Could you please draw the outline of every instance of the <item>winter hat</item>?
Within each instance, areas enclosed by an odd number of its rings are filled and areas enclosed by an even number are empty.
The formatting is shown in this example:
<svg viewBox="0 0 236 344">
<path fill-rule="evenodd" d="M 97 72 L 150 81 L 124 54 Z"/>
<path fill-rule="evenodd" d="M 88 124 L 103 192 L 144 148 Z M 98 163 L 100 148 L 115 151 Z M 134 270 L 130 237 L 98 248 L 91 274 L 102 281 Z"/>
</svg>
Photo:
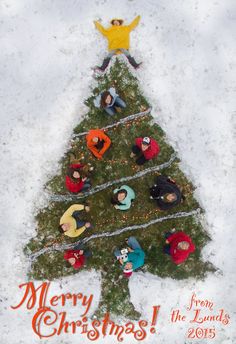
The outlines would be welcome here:
<svg viewBox="0 0 236 344">
<path fill-rule="evenodd" d="M 142 141 L 143 144 L 149 145 L 151 141 L 149 137 L 144 137 Z"/>
<path fill-rule="evenodd" d="M 133 271 L 132 269 L 128 269 L 130 270 L 125 270 L 123 271 L 124 277 L 128 278 L 132 275 Z"/>
</svg>

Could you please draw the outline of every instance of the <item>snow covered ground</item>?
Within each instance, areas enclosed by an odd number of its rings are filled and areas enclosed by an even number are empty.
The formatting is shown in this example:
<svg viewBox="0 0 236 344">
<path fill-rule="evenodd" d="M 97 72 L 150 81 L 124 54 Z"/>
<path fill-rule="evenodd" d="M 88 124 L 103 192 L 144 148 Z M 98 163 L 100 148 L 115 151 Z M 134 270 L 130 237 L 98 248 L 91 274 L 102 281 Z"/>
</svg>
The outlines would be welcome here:
<svg viewBox="0 0 236 344">
<path fill-rule="evenodd" d="M 217 311 L 223 307 L 232 317 L 229 325 L 213 325 L 218 329 L 216 339 L 194 340 L 192 342 L 232 344 L 236 342 L 235 323 L 236 254 L 235 223 L 235 140 L 233 128 L 235 124 L 235 94 L 236 86 L 234 77 L 236 61 L 235 37 L 236 1 L 190 0 L 119 0 L 85 0 L 2 0 L 0 6 L 1 31 L 0 80 L 1 120 L 0 125 L 1 194 L 0 235 L 1 259 L 1 307 L 0 311 L 1 339 L 5 344 L 54 343 L 77 343 L 86 341 L 75 335 L 62 336 L 40 341 L 33 333 L 31 327 L 31 314 L 22 309 L 14 311 L 9 308 L 19 301 L 18 285 L 25 282 L 28 264 L 21 249 L 34 234 L 36 225 L 34 217 L 37 207 L 44 204 L 43 186 L 48 179 L 59 170 L 58 161 L 67 147 L 73 127 L 86 111 L 83 101 L 89 93 L 93 83 L 91 68 L 102 60 L 106 47 L 106 42 L 94 28 L 93 20 L 101 18 L 105 26 L 112 17 L 124 18 L 129 23 L 138 13 L 142 16 L 140 26 L 132 33 L 131 50 L 136 59 L 143 61 L 143 67 L 137 72 L 141 87 L 153 106 L 153 113 L 182 159 L 182 168 L 197 187 L 196 196 L 206 211 L 207 228 L 213 240 L 204 249 L 203 256 L 220 269 L 219 273 L 210 276 L 202 283 L 191 280 L 178 282 L 170 279 L 163 280 L 148 274 L 135 274 L 130 281 L 131 299 L 137 309 L 150 321 L 152 306 L 159 303 L 162 309 L 157 322 L 158 336 L 148 336 L 144 343 L 158 343 L 173 344 L 192 343 L 185 336 L 189 324 L 170 324 L 170 310 L 178 308 L 184 311 L 194 290 L 198 298 L 212 300 Z M 96 307 L 100 292 L 100 273 L 92 272 L 64 279 L 52 284 L 53 292 L 88 292 L 94 294 Z M 115 342 L 111 337 L 98 342 L 108 343 Z M 124 343 L 134 343 L 130 336 Z M 212 327 L 207 323 L 200 327 Z"/>
</svg>

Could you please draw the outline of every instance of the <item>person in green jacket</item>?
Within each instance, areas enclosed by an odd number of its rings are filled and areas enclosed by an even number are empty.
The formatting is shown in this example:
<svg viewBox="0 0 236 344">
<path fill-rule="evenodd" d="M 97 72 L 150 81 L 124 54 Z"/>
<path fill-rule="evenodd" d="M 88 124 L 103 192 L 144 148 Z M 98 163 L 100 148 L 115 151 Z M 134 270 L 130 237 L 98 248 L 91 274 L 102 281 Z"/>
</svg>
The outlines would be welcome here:
<svg viewBox="0 0 236 344">
<path fill-rule="evenodd" d="M 113 197 L 111 201 L 115 208 L 121 210 L 128 210 L 131 206 L 132 202 L 135 198 L 135 193 L 133 189 L 126 185 L 122 185 L 121 187 L 114 190 L 113 193 Z"/>
<path fill-rule="evenodd" d="M 119 261 L 122 267 L 123 272 L 125 277 L 130 277 L 134 271 L 143 266 L 144 264 L 145 254 L 136 238 L 132 236 L 127 240 L 128 248 L 128 252 L 125 258 L 125 260 L 122 256 L 121 251 L 117 248 L 114 252 L 114 254 Z"/>
</svg>

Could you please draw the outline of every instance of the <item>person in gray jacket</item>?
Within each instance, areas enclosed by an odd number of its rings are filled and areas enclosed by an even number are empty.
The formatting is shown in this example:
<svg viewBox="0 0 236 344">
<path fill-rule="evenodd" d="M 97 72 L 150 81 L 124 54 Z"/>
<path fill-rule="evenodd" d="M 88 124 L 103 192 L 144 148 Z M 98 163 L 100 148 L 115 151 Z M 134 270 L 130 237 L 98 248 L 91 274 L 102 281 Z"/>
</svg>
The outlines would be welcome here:
<svg viewBox="0 0 236 344">
<path fill-rule="evenodd" d="M 96 107 L 104 109 L 108 115 L 112 116 L 116 113 L 119 112 L 119 109 L 122 109 L 126 107 L 126 103 L 122 100 L 116 92 L 115 88 L 111 87 L 108 91 L 105 91 L 100 94 L 95 98 L 94 103 L 94 104 Z"/>
<path fill-rule="evenodd" d="M 133 189 L 126 185 L 122 185 L 121 187 L 114 190 L 113 193 L 114 194 L 112 199 L 111 201 L 115 208 L 121 210 L 127 210 L 131 207 L 132 203 L 132 202 L 135 198 L 135 193 Z"/>
</svg>

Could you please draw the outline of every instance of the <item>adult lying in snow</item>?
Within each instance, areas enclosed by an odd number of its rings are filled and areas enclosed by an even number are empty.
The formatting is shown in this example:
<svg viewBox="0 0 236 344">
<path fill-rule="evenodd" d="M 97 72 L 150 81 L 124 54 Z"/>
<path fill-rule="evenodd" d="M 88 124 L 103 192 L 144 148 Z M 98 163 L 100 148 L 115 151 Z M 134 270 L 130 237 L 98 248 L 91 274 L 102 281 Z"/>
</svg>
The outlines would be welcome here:
<svg viewBox="0 0 236 344">
<path fill-rule="evenodd" d="M 149 160 L 153 159 L 155 157 L 159 154 L 160 149 L 158 143 L 153 139 L 149 137 L 138 137 L 140 138 L 136 138 L 135 143 L 136 144 L 132 146 L 132 152 L 130 156 L 132 158 L 136 156 L 138 156 L 136 160 L 137 165 L 142 165 Z"/>
<path fill-rule="evenodd" d="M 103 92 L 96 97 L 94 101 L 94 105 L 99 108 L 101 107 L 101 108 L 105 110 L 108 115 L 113 116 L 115 113 L 120 111 L 119 109 L 127 107 L 125 103 L 119 96 L 116 92 L 115 88 L 111 87 L 108 91 Z"/>
<path fill-rule="evenodd" d="M 169 177 L 163 176 L 158 176 L 155 183 L 150 189 L 150 198 L 155 200 L 157 204 L 158 207 L 162 210 L 168 210 L 172 208 L 180 203 L 183 197 L 179 188 L 176 184 L 174 180 Z"/>
<path fill-rule="evenodd" d="M 123 272 L 125 277 L 129 277 L 133 274 L 131 273 L 144 265 L 144 262 L 145 254 L 136 238 L 132 236 L 127 241 L 128 247 L 128 252 L 125 261 L 122 257 L 121 251 L 117 249 L 114 252 L 114 254 L 119 261 L 122 266 Z"/>
<path fill-rule="evenodd" d="M 88 190 L 91 186 L 91 185 L 90 181 L 86 175 L 86 171 L 84 174 L 85 166 L 86 165 L 80 164 L 71 164 L 68 169 L 67 174 L 65 179 L 65 183 L 66 187 L 70 192 L 75 193 L 84 192 Z"/>
<path fill-rule="evenodd" d="M 73 248 L 73 249 L 65 251 L 64 255 L 64 259 L 68 261 L 74 269 L 78 269 L 82 267 L 85 263 L 87 258 L 91 256 L 91 252 L 87 249 L 85 249 L 82 245 L 78 245 Z"/>
<path fill-rule="evenodd" d="M 182 263 L 188 258 L 189 254 L 195 251 L 195 246 L 192 241 L 190 237 L 188 235 L 181 231 L 177 232 L 173 231 L 165 234 L 166 241 L 166 245 L 164 247 L 164 251 L 165 253 L 170 255 L 172 259 L 175 264 L 180 264 Z"/>
<path fill-rule="evenodd" d="M 87 228 L 92 228 L 91 223 L 80 219 L 80 213 L 83 209 L 87 212 L 91 211 L 89 207 L 81 204 L 75 204 L 71 206 L 70 206 L 60 219 L 60 229 L 64 234 L 65 235 L 71 237 L 77 237 L 83 233 Z"/>
<path fill-rule="evenodd" d="M 111 142 L 110 138 L 106 135 L 104 134 L 103 130 L 98 129 L 94 129 L 89 131 L 86 137 L 87 145 L 88 148 L 93 154 L 96 158 L 101 159 L 106 151 L 107 151 L 111 144 Z"/>
<path fill-rule="evenodd" d="M 105 71 L 112 57 L 113 56 L 118 53 L 123 53 L 127 58 L 129 62 L 135 69 L 139 67 L 141 63 L 137 63 L 134 58 L 130 55 L 129 51 L 130 43 L 130 33 L 138 24 L 140 20 L 140 16 L 137 16 L 130 25 L 124 26 L 122 19 L 112 19 L 110 27 L 106 29 L 97 21 L 94 22 L 96 27 L 102 34 L 102 35 L 106 37 L 108 41 L 108 47 L 109 53 L 103 62 L 102 66 L 96 67 L 101 71 Z"/>
<path fill-rule="evenodd" d="M 114 190 L 113 193 L 114 195 L 112 199 L 112 203 L 116 209 L 123 210 L 127 210 L 131 207 L 132 203 L 132 202 L 135 198 L 135 193 L 133 189 L 126 185 L 122 185 L 121 187 Z"/>
</svg>

